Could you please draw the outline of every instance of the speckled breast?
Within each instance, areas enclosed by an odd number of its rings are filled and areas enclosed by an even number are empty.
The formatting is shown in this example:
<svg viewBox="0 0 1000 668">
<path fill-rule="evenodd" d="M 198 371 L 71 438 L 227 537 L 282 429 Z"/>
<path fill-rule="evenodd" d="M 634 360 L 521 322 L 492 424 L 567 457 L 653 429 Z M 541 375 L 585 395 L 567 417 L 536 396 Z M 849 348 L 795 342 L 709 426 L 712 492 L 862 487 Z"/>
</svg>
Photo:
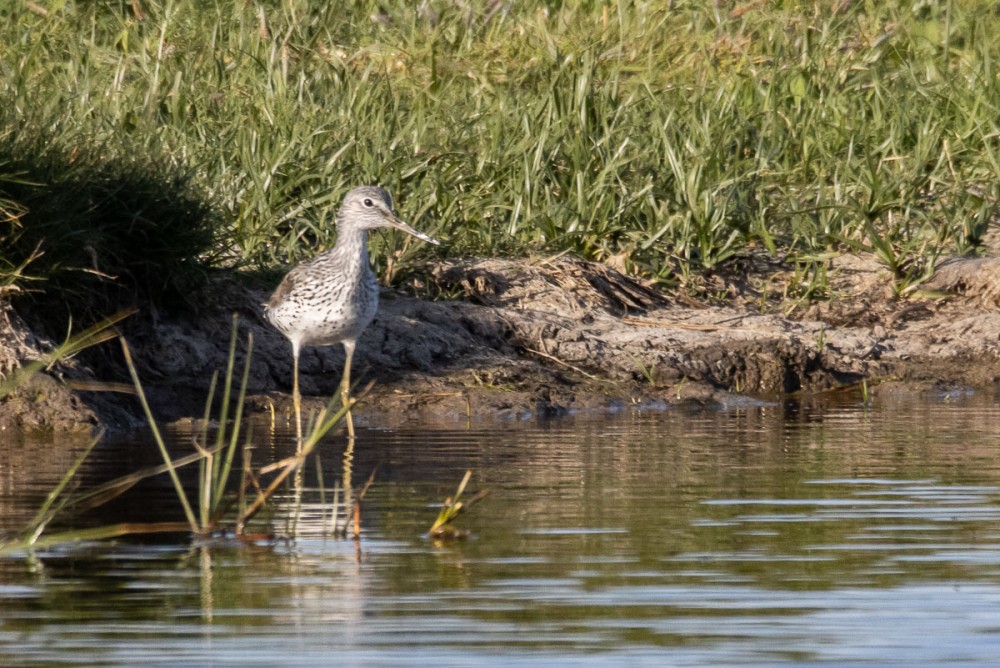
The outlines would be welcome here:
<svg viewBox="0 0 1000 668">
<path fill-rule="evenodd" d="M 265 310 L 267 319 L 291 340 L 298 340 L 301 346 L 333 345 L 348 339 L 356 339 L 374 318 L 378 305 L 378 287 L 373 278 L 350 285 L 328 283 L 319 289 L 291 291 L 280 303 Z"/>
</svg>

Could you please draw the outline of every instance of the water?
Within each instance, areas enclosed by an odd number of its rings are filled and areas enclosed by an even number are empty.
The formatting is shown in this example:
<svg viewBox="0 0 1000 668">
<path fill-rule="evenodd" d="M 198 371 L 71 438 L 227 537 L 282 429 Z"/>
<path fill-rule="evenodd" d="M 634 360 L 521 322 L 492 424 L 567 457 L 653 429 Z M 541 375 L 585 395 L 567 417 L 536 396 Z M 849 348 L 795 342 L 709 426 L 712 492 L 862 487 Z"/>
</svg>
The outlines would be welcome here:
<svg viewBox="0 0 1000 668">
<path fill-rule="evenodd" d="M 66 546 L 0 561 L 0 665 L 48 664 L 299 665 L 536 665 L 540 664 L 721 665 L 773 664 L 990 665 L 1000 661 L 1000 407 L 991 397 L 962 396 L 875 405 L 769 405 L 727 410 L 642 412 L 443 430 L 396 431 L 360 430 L 353 474 L 357 485 L 378 465 L 377 481 L 365 497 L 361 541 L 325 537 L 321 526 L 329 509 L 308 489 L 296 506 L 288 496 L 272 518 L 276 529 L 293 532 L 289 540 L 244 544 L 223 540 L 197 546 L 180 536 Z M 66 443 L 9 442 L 0 447 L 0 505 L 6 530 L 24 522 L 73 457 Z M 459 522 L 474 533 L 470 540 L 439 544 L 422 537 L 444 497 L 452 493 L 467 467 L 475 471 L 471 489 L 488 488 L 491 494 Z M 99 447 L 83 478 L 117 475 L 157 461 L 149 443 L 126 443 Z M 176 519 L 168 485 L 141 489 L 99 519 Z M 257 429 L 257 462 L 287 455 L 288 436 Z M 341 438 L 323 446 L 323 479 L 330 483 L 341 475 Z"/>
</svg>

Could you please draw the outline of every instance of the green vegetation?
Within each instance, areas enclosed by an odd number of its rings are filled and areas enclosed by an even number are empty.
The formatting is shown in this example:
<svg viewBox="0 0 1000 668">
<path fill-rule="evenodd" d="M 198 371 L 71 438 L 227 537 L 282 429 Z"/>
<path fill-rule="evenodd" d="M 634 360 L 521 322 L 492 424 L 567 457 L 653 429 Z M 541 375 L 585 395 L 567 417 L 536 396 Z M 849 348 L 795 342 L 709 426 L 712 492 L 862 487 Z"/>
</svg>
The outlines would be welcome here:
<svg viewBox="0 0 1000 668">
<path fill-rule="evenodd" d="M 68 334 L 65 340 L 39 359 L 23 365 L 6 377 L 0 377 L 0 399 L 26 385 L 34 375 L 76 355 L 86 349 L 117 337 L 117 333 L 113 326 L 133 314 L 132 312 L 124 311 L 107 318 L 76 334 Z"/>
<path fill-rule="evenodd" d="M 173 163 L 141 154 L 105 157 L 102 150 L 82 138 L 77 146 L 61 135 L 47 141 L 42 131 L 8 115 L 0 137 L 0 191 L 16 208 L 0 226 L 0 289 L 56 290 L 61 298 L 98 315 L 135 303 L 135 297 L 170 303 L 197 284 L 221 223 L 209 204 L 194 190 L 189 174 L 179 173 Z M 46 278 L 48 283 L 39 284 L 29 279 Z"/>
<path fill-rule="evenodd" d="M 449 497 L 444 501 L 436 519 L 428 532 L 428 536 L 436 540 L 454 539 L 459 538 L 463 539 L 469 537 L 469 531 L 455 527 L 454 522 L 459 516 L 485 497 L 489 493 L 484 490 L 477 493 L 463 503 L 460 499 L 472 476 L 472 470 L 467 470 L 453 497 Z"/>
<path fill-rule="evenodd" d="M 153 297 L 183 291 L 201 264 L 270 270 L 333 243 L 332 215 L 346 189 L 361 182 L 381 182 L 396 196 L 402 213 L 415 226 L 450 242 L 440 251 L 393 236 L 377 239 L 396 252 L 376 255 L 383 280 L 397 280 L 429 253 L 493 255 L 571 250 L 589 259 L 622 261 L 631 271 L 669 283 L 721 265 L 750 246 L 788 254 L 801 262 L 821 264 L 831 249 L 870 250 L 894 272 L 900 294 L 919 283 L 940 253 L 972 253 L 981 245 L 1000 193 L 1000 77 L 1000 19 L 993 3 L 964 0 L 799 3 L 760 0 L 743 4 L 679 0 L 675 2 L 370 2 L 135 0 L 7 2 L 0 11 L 0 253 L 0 292 L 46 287 L 32 277 L 77 287 L 76 277 L 134 284 Z"/>
<path fill-rule="evenodd" d="M 314 417 L 294 456 L 255 469 L 252 464 L 253 446 L 241 425 L 253 345 L 252 334 L 247 339 L 244 366 L 235 398 L 233 396 L 238 326 L 234 316 L 219 416 L 211 415 L 214 391 L 219 380 L 218 371 L 213 375 L 200 434 L 192 439 L 192 453 L 173 459 L 149 406 L 126 340 L 120 339 L 126 365 L 132 378 L 135 393 L 145 413 L 164 464 L 140 470 L 80 492 L 71 483 L 103 434 L 95 436 L 42 504 L 32 521 L 16 536 L 0 536 L 0 557 L 53 545 L 111 538 L 132 534 L 187 533 L 196 539 L 215 535 L 252 536 L 272 536 L 270 531 L 252 535 L 247 526 L 279 490 L 287 491 L 290 476 L 301 473 L 321 440 L 343 420 L 348 407 L 333 408 L 341 402 L 338 395 Z M 141 481 L 164 473 L 169 475 L 186 521 L 130 523 L 48 532 L 52 524 L 111 501 Z M 116 335 L 109 328 L 128 314 L 121 314 L 68 340 L 53 356 L 52 360 Z M 354 538 L 360 536 L 360 503 L 374 480 L 374 473 L 356 498 L 351 489 L 334 488 L 334 512 L 349 504 L 354 516 Z M 200 465 L 192 503 L 178 474 L 178 469 L 196 463 Z M 27 369 L 6 384 L 0 384 L 0 398 L 38 370 Z M 348 521 L 341 522 L 335 513 L 332 525 L 334 535 L 346 537 Z M 349 486 L 352 449 L 345 456 L 344 484 Z M 212 445 L 208 426 L 214 422 L 218 424 Z M 230 402 L 236 409 L 229 421 Z"/>
<path fill-rule="evenodd" d="M 342 421 L 350 406 L 333 409 L 336 400 L 332 400 L 311 422 L 304 438 L 299 441 L 296 455 L 271 466 L 254 471 L 251 466 L 253 444 L 245 441 L 242 454 L 242 466 L 237 469 L 232 468 L 243 432 L 241 426 L 253 345 L 252 334 L 248 338 L 244 366 L 235 403 L 235 412 L 231 424 L 228 419 L 235 374 L 235 360 L 238 326 L 234 316 L 228 362 L 223 382 L 223 394 L 214 447 L 209 444 L 208 426 L 211 422 L 211 407 L 219 373 L 214 374 L 205 409 L 202 434 L 194 440 L 195 452 L 189 459 L 199 461 L 201 466 L 198 477 L 197 503 L 192 505 L 176 472 L 176 468 L 147 401 L 127 343 L 121 340 L 125 361 L 141 404 L 185 515 L 191 534 L 203 536 L 228 528 L 238 535 L 245 534 L 247 524 L 291 475 L 302 468 L 323 437 Z M 239 481 L 237 495 L 227 494 L 227 487 L 232 487 L 235 478 Z M 265 484 L 264 477 L 276 472 L 272 479 Z M 237 509 L 233 518 L 230 512 L 235 504 Z"/>
</svg>

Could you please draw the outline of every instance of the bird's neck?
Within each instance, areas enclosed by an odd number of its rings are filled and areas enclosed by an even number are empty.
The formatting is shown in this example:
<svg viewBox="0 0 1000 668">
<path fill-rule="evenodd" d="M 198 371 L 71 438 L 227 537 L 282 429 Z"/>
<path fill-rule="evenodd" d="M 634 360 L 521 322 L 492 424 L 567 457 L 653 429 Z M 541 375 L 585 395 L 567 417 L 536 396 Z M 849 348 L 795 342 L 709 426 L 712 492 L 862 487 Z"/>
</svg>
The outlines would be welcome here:
<svg viewBox="0 0 1000 668">
<path fill-rule="evenodd" d="M 336 266 L 353 275 L 371 273 L 368 249 L 368 230 L 346 229 L 342 227 L 338 231 L 336 242 L 330 253 L 330 258 Z"/>
</svg>

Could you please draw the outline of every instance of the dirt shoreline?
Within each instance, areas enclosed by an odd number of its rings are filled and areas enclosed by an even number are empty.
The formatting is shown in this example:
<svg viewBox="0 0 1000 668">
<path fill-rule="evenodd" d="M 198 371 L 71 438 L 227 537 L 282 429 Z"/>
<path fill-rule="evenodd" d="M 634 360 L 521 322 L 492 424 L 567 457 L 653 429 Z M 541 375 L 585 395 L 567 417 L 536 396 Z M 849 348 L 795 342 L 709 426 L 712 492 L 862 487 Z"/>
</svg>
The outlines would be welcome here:
<svg viewBox="0 0 1000 668">
<path fill-rule="evenodd" d="M 813 303 L 794 301 L 795 268 L 763 257 L 749 258 L 739 270 L 698 279 L 700 283 L 668 294 L 604 266 L 564 257 L 542 261 L 485 260 L 435 265 L 414 286 L 417 291 L 450 297 L 431 301 L 386 291 L 376 320 L 358 343 L 355 379 L 375 383 L 355 413 L 357 423 L 396 426 L 408 423 L 454 424 L 475 420 L 559 415 L 580 410 L 616 410 L 630 406 L 665 406 L 685 402 L 719 406 L 781 396 L 857 387 L 865 379 L 871 395 L 978 387 L 993 391 L 1000 376 L 1000 258 L 945 261 L 920 294 L 895 300 L 889 275 L 870 257 L 844 254 L 829 263 L 829 298 Z M 180 319 L 140 311 L 122 328 L 136 359 L 155 414 L 166 422 L 201 417 L 212 372 L 225 369 L 232 313 L 238 313 L 242 351 L 248 332 L 253 334 L 249 408 L 290 416 L 291 355 L 287 342 L 262 319 L 260 308 L 268 293 L 247 289 L 231 278 L 215 278 L 210 289 L 212 307 Z M 74 360 L 60 363 L 0 401 L 0 430 L 122 430 L 143 426 L 136 398 L 106 389 L 125 380 L 119 344 L 111 342 Z M 51 350 L 52 343 L 34 334 L 13 308 L 0 306 L 0 375 Z M 338 347 L 307 349 L 302 355 L 302 385 L 308 406 L 323 405 L 336 390 L 344 357 Z"/>
</svg>

